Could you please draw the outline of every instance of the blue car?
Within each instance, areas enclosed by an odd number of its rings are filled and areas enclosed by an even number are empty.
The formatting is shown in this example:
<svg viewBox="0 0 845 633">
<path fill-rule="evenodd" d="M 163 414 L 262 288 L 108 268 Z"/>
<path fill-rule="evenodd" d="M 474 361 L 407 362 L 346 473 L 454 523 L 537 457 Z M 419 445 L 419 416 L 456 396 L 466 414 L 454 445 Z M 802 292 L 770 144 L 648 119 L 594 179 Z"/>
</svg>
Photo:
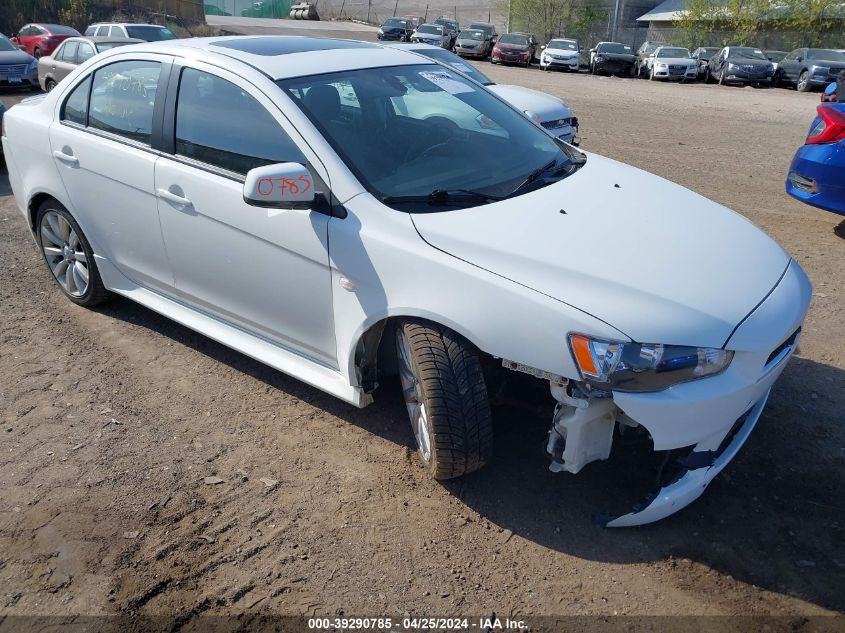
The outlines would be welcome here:
<svg viewBox="0 0 845 633">
<path fill-rule="evenodd" d="M 833 102 L 817 106 L 818 115 L 813 121 L 804 145 L 797 150 L 790 167 L 786 183 L 786 190 L 789 195 L 809 205 L 845 216 L 845 103 Z"/>
</svg>

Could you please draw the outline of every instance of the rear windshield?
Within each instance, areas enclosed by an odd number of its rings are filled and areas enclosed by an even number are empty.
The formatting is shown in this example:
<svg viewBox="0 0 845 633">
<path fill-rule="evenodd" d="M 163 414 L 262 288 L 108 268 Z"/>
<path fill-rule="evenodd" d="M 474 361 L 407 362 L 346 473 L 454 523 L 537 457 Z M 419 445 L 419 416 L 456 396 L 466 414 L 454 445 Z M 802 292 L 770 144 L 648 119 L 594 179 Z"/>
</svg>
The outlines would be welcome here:
<svg viewBox="0 0 845 633">
<path fill-rule="evenodd" d="M 845 61 L 845 54 L 842 53 L 835 50 L 827 49 L 808 49 L 806 58 L 809 60 L 821 60 L 841 62 Z"/>
<path fill-rule="evenodd" d="M 690 58 L 689 50 L 682 48 L 661 48 L 657 53 L 657 57 L 662 58 Z"/>
<path fill-rule="evenodd" d="M 41 25 L 51 33 L 57 35 L 73 35 L 78 36 L 81 34 L 76 30 L 72 28 L 60 25 L 48 25 Z"/>
<path fill-rule="evenodd" d="M 101 53 L 114 48 L 127 45 L 133 42 L 100 42 L 95 44 L 98 52 Z"/>
<path fill-rule="evenodd" d="M 498 41 L 499 43 L 519 45 L 524 46 L 528 46 L 528 37 L 521 35 L 507 34 L 500 37 Z"/>
<path fill-rule="evenodd" d="M 577 42 L 570 40 L 552 40 L 547 44 L 547 48 L 550 49 L 573 50 L 573 51 L 578 50 Z"/>
<path fill-rule="evenodd" d="M 176 39 L 176 35 L 171 32 L 168 28 L 151 25 L 127 25 L 126 29 L 129 37 L 133 38 L 142 39 L 149 42 Z"/>
</svg>

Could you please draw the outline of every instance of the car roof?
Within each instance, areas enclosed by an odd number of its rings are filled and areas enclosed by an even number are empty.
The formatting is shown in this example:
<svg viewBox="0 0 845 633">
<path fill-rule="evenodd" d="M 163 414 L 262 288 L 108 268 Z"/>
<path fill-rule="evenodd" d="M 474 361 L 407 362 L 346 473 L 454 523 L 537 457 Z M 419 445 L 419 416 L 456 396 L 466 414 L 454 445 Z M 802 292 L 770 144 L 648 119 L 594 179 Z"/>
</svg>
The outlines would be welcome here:
<svg viewBox="0 0 845 633">
<path fill-rule="evenodd" d="M 160 25 L 148 23 L 137 23 L 115 22 L 98 22 L 91 25 L 87 28 L 103 26 L 136 26 L 155 27 L 164 29 L 168 27 Z"/>
<path fill-rule="evenodd" d="M 133 46 L 134 53 L 147 52 L 190 58 L 222 66 L 233 60 L 249 65 L 275 80 L 365 68 L 370 68 L 431 63 L 412 53 L 363 41 L 299 36 L 231 36 L 225 37 L 191 38 L 153 42 L 146 42 Z M 117 48 L 105 54 L 119 55 L 121 49 Z"/>
</svg>

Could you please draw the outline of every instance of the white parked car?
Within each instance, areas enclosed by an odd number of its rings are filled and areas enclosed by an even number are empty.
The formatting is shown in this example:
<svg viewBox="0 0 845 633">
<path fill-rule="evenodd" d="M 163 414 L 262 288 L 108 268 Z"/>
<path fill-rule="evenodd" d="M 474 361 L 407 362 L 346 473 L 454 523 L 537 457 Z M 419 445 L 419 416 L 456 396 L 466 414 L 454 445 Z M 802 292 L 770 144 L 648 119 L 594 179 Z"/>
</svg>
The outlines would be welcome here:
<svg viewBox="0 0 845 633">
<path fill-rule="evenodd" d="M 545 70 L 556 69 L 563 69 L 576 72 L 579 71 L 581 51 L 577 40 L 561 38 L 557 38 L 549 41 L 546 45 L 542 46 L 539 63 L 541 69 Z"/>
<path fill-rule="evenodd" d="M 464 60 L 456 54 L 438 47 L 425 44 L 391 44 L 382 45 L 412 51 L 455 69 L 486 87 L 540 125 L 552 136 L 561 140 L 578 145 L 579 122 L 565 102 L 557 97 L 541 92 L 515 85 L 497 85 L 473 65 Z M 431 115 L 437 115 L 436 109 L 443 106 L 441 101 L 435 97 Z"/>
<path fill-rule="evenodd" d="M 698 61 L 692 58 L 688 49 L 679 47 L 664 46 L 656 49 L 649 70 L 649 80 L 667 79 L 684 81 L 697 79 L 698 74 Z"/>
<path fill-rule="evenodd" d="M 160 25 L 139 23 L 120 23 L 113 22 L 109 23 L 98 23 L 90 25 L 83 35 L 91 37 L 117 37 L 138 39 L 149 42 L 162 41 L 175 39 L 178 37 L 168 28 Z"/>
<path fill-rule="evenodd" d="M 422 24 L 414 30 L 411 36 L 411 42 L 430 44 L 445 49 L 450 49 L 452 41 L 451 35 L 447 28 L 438 24 Z"/>
<path fill-rule="evenodd" d="M 547 446 L 553 470 L 576 473 L 590 462 L 607 458 L 618 427 L 650 439 L 654 451 L 673 451 L 673 473 L 648 502 L 607 521 L 608 526 L 636 525 L 661 519 L 694 501 L 739 450 L 759 418 L 771 389 L 793 352 L 811 296 L 811 285 L 800 265 L 747 219 L 678 185 L 555 140 L 475 81 L 419 55 L 363 42 L 287 37 L 237 37 L 171 41 L 109 51 L 81 65 L 49 94 L 24 101 L 5 113 L 3 142 L 14 197 L 60 290 L 74 303 L 88 307 L 118 293 L 359 407 L 369 405 L 383 375 L 398 374 L 421 461 L 434 477 L 448 480 L 480 468 L 492 458 L 492 427 L 486 380 L 519 371 L 550 390 L 554 400 Z M 402 115 L 403 100 L 415 90 L 435 95 L 443 104 L 441 117 Z M 450 116 L 459 106 L 485 125 L 468 130 Z"/>
</svg>

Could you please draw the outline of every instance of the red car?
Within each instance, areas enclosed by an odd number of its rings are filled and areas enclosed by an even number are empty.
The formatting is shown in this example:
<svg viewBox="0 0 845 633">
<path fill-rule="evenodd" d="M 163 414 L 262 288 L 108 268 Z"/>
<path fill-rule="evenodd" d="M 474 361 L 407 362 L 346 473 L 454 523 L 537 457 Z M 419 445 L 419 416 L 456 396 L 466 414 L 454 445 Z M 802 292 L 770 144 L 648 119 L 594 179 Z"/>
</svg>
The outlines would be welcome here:
<svg viewBox="0 0 845 633">
<path fill-rule="evenodd" d="M 82 35 L 78 31 L 70 27 L 52 24 L 27 24 L 18 31 L 11 39 L 13 43 L 23 47 L 26 52 L 37 58 L 51 55 L 61 42 L 68 38 Z"/>
</svg>

